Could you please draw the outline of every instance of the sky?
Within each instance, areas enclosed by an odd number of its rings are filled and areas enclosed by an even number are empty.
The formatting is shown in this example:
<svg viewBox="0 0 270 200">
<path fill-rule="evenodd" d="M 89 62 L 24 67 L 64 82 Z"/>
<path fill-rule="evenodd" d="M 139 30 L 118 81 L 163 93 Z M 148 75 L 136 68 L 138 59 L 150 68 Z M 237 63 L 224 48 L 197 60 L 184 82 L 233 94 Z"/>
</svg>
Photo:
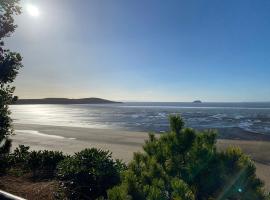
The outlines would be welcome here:
<svg viewBox="0 0 270 200">
<path fill-rule="evenodd" d="M 16 17 L 17 29 L 13 36 L 7 39 L 7 44 L 9 48 L 22 54 L 24 67 L 21 71 L 15 83 L 17 89 L 15 94 L 22 98 L 66 97 L 71 98 L 97 97 L 125 101 L 191 101 L 199 99 L 203 101 L 225 102 L 260 101 L 270 101 L 270 0 L 229 0 L 223 1 L 213 0 L 58 0 L 22 0 L 23 15 Z"/>
</svg>

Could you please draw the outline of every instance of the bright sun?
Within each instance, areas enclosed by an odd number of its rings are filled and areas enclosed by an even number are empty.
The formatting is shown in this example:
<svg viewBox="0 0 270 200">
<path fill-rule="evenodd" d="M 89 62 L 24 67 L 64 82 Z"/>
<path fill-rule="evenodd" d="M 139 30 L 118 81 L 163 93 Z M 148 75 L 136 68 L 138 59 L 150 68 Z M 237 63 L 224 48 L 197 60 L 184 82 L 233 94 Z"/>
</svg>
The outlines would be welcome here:
<svg viewBox="0 0 270 200">
<path fill-rule="evenodd" d="M 29 4 L 28 6 L 27 4 L 27 11 L 30 16 L 37 17 L 40 15 L 39 8 L 33 5 Z"/>
</svg>

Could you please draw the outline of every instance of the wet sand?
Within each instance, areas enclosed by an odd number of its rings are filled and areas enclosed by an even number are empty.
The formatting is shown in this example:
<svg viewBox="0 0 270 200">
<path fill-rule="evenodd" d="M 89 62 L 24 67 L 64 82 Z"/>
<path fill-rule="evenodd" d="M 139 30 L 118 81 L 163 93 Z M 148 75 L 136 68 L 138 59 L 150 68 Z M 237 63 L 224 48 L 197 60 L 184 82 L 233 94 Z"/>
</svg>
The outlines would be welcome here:
<svg viewBox="0 0 270 200">
<path fill-rule="evenodd" d="M 40 150 L 45 149 L 62 151 L 68 154 L 72 154 L 86 148 L 96 147 L 106 150 L 110 150 L 115 158 L 121 159 L 126 162 L 131 160 L 134 152 L 142 151 L 142 146 L 144 142 L 148 137 L 148 134 L 144 132 L 136 132 L 117 130 L 84 128 L 74 127 L 54 126 L 27 124 L 15 124 L 16 135 L 12 136 L 13 142 L 13 149 L 22 144 L 30 146 L 32 150 Z M 218 149 L 224 149 L 229 146 L 238 146 L 255 161 L 257 168 L 257 173 L 260 178 L 265 181 L 267 191 L 270 191 L 270 141 L 234 140 L 233 140 L 223 139 L 218 141 Z"/>
</svg>

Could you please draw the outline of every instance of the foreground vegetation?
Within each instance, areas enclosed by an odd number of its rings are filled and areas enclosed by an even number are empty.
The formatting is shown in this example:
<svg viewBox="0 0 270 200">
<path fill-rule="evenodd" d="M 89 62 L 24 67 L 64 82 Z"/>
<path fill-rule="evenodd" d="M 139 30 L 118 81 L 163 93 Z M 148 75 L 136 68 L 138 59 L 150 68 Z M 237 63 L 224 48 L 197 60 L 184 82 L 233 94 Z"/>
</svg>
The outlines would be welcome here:
<svg viewBox="0 0 270 200">
<path fill-rule="evenodd" d="M 4 168 L 0 171 L 0 177 L 7 174 L 17 177 L 23 177 L 27 175 L 33 182 L 44 181 L 57 181 L 59 186 L 55 191 L 55 199 L 95 199 L 99 197 L 103 197 L 107 198 L 107 194 L 106 191 L 115 185 L 120 183 L 120 173 L 126 168 L 125 164 L 118 160 L 113 160 L 110 152 L 96 149 L 95 148 L 87 149 L 77 153 L 73 156 L 65 155 L 61 152 L 55 151 L 29 151 L 29 147 L 21 145 L 13 151 L 14 152 L 7 155 L 4 160 L 2 160 Z"/>
</svg>

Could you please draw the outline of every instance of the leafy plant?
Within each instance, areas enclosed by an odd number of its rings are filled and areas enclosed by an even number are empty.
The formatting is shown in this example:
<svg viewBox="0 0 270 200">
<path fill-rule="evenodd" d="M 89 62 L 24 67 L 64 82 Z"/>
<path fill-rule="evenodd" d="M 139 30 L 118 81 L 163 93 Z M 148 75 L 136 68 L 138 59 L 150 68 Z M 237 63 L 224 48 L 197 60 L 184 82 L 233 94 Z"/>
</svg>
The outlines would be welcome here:
<svg viewBox="0 0 270 200">
<path fill-rule="evenodd" d="M 101 196 L 106 197 L 106 190 L 110 188 L 119 183 L 120 179 L 120 172 L 125 166 L 122 162 L 118 161 L 114 161 L 110 152 L 92 148 L 90 149 L 86 149 L 78 153 L 71 157 L 67 158 L 61 162 L 58 166 L 58 176 L 62 183 L 64 188 L 68 195 L 72 199 L 95 199 Z"/>
<path fill-rule="evenodd" d="M 40 177 L 47 178 L 51 178 L 55 176 L 56 166 L 57 168 L 58 163 L 67 157 L 67 156 L 63 155 L 63 153 L 58 151 L 50 151 L 46 150 L 42 151 L 29 151 L 30 147 L 29 146 L 19 145 L 19 147 L 15 149 L 13 153 L 9 154 L 8 158 L 9 162 L 9 166 L 11 166 L 16 169 L 16 168 L 22 170 L 31 170 L 33 173 L 34 177 L 38 176 Z"/>
<path fill-rule="evenodd" d="M 25 165 L 33 172 L 33 176 L 36 177 L 48 178 L 52 178 L 55 176 L 56 172 L 56 168 L 59 163 L 67 157 L 68 156 L 63 155 L 63 153 L 58 151 L 51 151 L 46 150 L 42 151 L 33 151 L 31 152 L 27 155 Z"/>
<path fill-rule="evenodd" d="M 27 158 L 30 153 L 29 151 L 30 147 L 28 146 L 22 145 L 18 145 L 20 146 L 16 148 L 13 153 L 9 154 L 9 159 L 10 165 L 14 166 L 18 166 L 23 167 L 24 163 L 26 162 Z"/>
</svg>

